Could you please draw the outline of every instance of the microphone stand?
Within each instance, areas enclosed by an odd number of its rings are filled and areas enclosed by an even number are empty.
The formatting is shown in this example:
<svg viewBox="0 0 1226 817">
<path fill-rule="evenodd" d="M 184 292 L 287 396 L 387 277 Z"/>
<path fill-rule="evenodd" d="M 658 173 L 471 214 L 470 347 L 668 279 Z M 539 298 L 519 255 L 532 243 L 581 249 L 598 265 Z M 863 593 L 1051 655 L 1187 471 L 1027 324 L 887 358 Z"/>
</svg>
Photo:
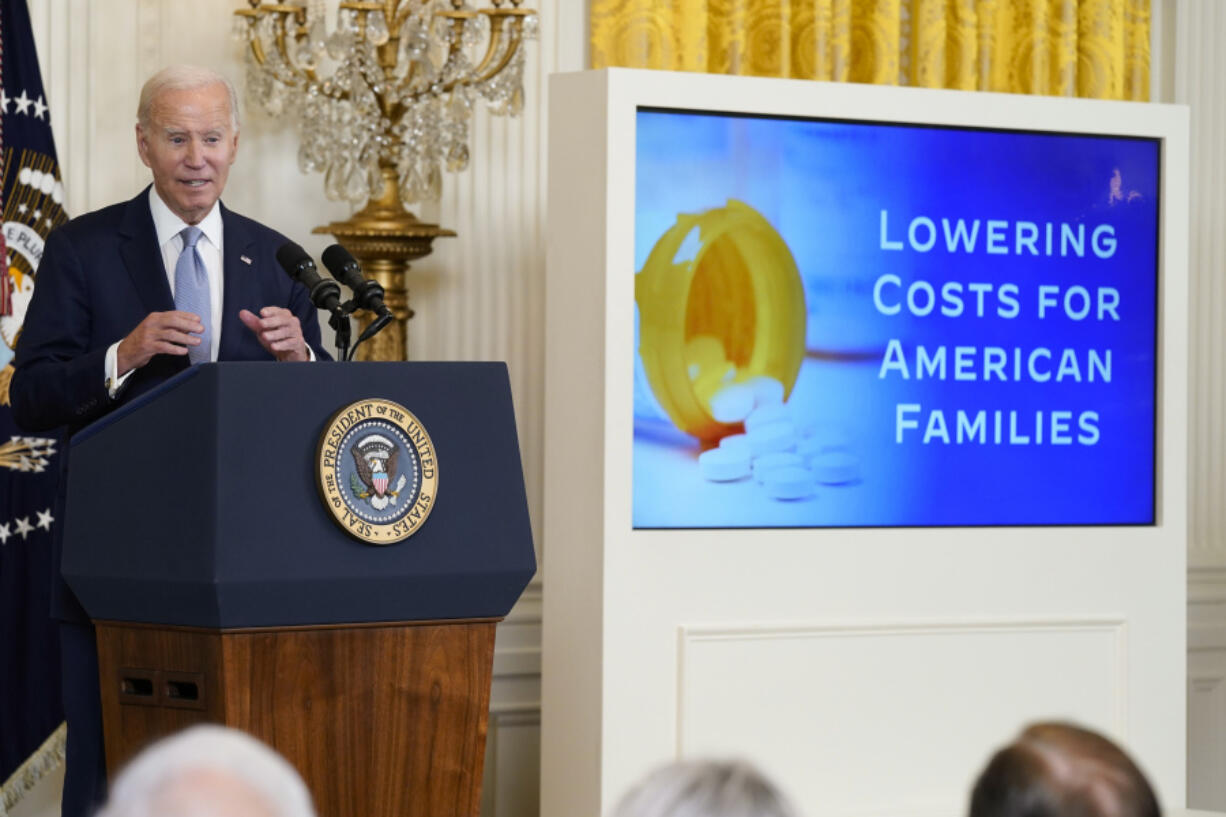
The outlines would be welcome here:
<svg viewBox="0 0 1226 817">
<path fill-rule="evenodd" d="M 344 317 L 346 346 L 348 342 L 348 316 L 360 309 L 364 309 L 375 315 L 372 323 L 361 333 L 347 356 L 341 359 L 351 361 L 362 343 L 372 338 L 394 320 L 393 314 L 382 302 L 384 291 L 381 285 L 374 281 L 361 281 L 360 286 L 356 289 L 351 286 L 355 296 L 343 304 L 340 310 Z M 379 308 L 371 308 L 372 299 Z"/>
<path fill-rule="evenodd" d="M 329 326 L 335 331 L 335 342 L 338 353 L 338 361 L 346 361 L 351 335 L 351 325 L 349 317 L 353 310 L 345 310 L 353 301 L 349 301 L 329 317 Z"/>
<path fill-rule="evenodd" d="M 350 316 L 360 308 L 357 299 L 351 299 L 339 305 L 329 318 L 329 326 L 335 331 L 335 342 L 338 353 L 337 360 L 343 362 L 352 361 L 359 346 L 383 330 L 394 318 L 390 311 L 377 315 L 370 325 L 362 333 L 350 349 L 351 327 Z"/>
</svg>

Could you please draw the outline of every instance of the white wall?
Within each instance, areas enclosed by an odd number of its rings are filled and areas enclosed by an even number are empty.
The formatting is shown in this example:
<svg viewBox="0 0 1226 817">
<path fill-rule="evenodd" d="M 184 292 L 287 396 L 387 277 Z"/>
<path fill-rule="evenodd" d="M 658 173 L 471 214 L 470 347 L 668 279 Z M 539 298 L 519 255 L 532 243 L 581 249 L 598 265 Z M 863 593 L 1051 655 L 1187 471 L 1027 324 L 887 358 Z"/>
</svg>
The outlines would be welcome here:
<svg viewBox="0 0 1226 817">
<path fill-rule="evenodd" d="M 460 237 L 438 242 L 435 253 L 412 267 L 411 303 L 418 315 L 410 323 L 409 351 L 413 359 L 507 360 L 510 372 L 530 507 L 540 551 L 543 438 L 543 274 L 546 77 L 551 71 L 580 69 L 585 61 L 586 8 L 575 0 L 531 0 L 541 16 L 540 41 L 529 46 L 523 116 L 512 120 L 479 115 L 472 129 L 471 166 L 464 174 L 446 176 L 443 201 L 415 210 L 421 218 L 455 229 Z M 135 151 L 133 128 L 138 91 L 145 78 L 168 62 L 194 62 L 227 72 L 242 91 L 241 53 L 231 38 L 231 11 L 247 3 L 233 0 L 185 3 L 180 0 L 28 0 L 71 216 L 135 195 L 150 179 Z M 495 660 L 483 816 L 524 817 L 537 814 L 541 590 L 537 579 L 500 629 Z M 332 239 L 309 234 L 312 227 L 348 216 L 349 206 L 326 201 L 320 176 L 303 177 L 296 168 L 297 139 L 288 125 L 245 105 L 239 152 L 224 198 L 228 205 L 291 236 L 317 256 Z"/>
<path fill-rule="evenodd" d="M 1226 59 L 1220 45 L 1226 41 L 1226 4 L 1216 0 L 1161 0 L 1154 4 L 1154 99 L 1189 104 L 1191 111 L 1190 287 L 1192 308 L 1189 318 L 1190 355 L 1189 470 L 1188 715 L 1188 806 L 1194 808 L 1226 810 L 1226 501 L 1226 323 L 1226 147 Z"/>
</svg>

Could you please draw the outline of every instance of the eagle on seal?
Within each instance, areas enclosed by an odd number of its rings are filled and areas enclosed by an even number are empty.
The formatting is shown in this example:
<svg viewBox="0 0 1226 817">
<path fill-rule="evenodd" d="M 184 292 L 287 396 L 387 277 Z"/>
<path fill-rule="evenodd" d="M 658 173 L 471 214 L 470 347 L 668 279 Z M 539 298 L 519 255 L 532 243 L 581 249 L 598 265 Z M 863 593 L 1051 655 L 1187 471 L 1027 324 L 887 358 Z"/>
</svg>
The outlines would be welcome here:
<svg viewBox="0 0 1226 817">
<path fill-rule="evenodd" d="M 362 498 L 368 498 L 371 505 L 377 510 L 382 510 L 391 502 L 395 502 L 396 496 L 404 481 L 403 477 L 393 490 L 389 490 L 389 485 L 396 475 L 396 467 L 400 448 L 383 436 L 376 434 L 371 434 L 356 442 L 350 449 L 354 458 L 357 475 L 368 490 Z"/>
</svg>

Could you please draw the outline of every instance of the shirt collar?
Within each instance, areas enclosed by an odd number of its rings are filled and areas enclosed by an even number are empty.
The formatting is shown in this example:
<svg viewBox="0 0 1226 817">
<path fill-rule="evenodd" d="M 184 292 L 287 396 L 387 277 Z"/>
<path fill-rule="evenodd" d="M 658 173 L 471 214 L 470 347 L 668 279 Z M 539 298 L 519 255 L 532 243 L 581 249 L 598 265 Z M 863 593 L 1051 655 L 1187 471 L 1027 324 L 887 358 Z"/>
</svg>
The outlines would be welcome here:
<svg viewBox="0 0 1226 817">
<path fill-rule="evenodd" d="M 149 202 L 159 247 L 163 247 L 189 225 L 170 209 L 161 198 L 154 186 L 149 187 Z M 219 202 L 215 202 L 208 214 L 196 226 L 200 228 L 205 238 L 215 247 L 221 249 L 222 223 Z"/>
</svg>

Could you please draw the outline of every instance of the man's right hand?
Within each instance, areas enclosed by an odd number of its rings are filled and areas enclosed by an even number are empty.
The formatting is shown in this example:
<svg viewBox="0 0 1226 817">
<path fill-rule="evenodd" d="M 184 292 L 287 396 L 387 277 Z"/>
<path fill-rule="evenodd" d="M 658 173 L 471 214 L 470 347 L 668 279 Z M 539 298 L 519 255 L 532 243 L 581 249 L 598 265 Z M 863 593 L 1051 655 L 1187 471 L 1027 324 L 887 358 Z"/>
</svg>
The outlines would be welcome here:
<svg viewBox="0 0 1226 817">
<path fill-rule="evenodd" d="M 193 313 L 181 311 L 151 312 L 132 332 L 121 341 L 117 349 L 117 375 L 122 376 L 132 370 L 146 365 L 157 354 L 187 355 L 189 346 L 199 346 L 204 327 L 199 317 Z"/>
</svg>

